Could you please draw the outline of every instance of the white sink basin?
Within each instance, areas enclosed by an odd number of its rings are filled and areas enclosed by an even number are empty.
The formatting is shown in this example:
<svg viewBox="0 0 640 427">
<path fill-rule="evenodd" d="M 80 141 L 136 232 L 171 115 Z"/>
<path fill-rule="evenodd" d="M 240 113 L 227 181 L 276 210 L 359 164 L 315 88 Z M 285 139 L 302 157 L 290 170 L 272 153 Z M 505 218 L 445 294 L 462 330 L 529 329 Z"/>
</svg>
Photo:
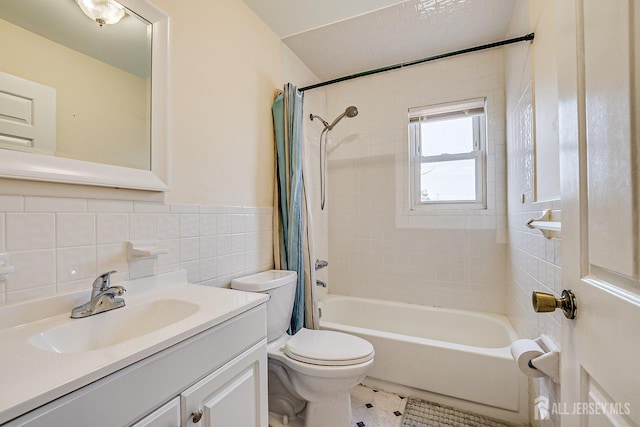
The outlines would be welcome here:
<svg viewBox="0 0 640 427">
<path fill-rule="evenodd" d="M 119 344 L 134 338 L 139 337 L 171 325 L 190 316 L 199 310 L 199 306 L 188 301 L 173 299 L 162 299 L 132 306 L 127 306 L 85 318 L 71 320 L 67 323 L 43 331 L 30 337 L 28 341 L 31 345 L 43 350 L 58 353 L 73 353 L 90 351 Z"/>
<path fill-rule="evenodd" d="M 268 297 L 264 294 L 243 292 L 187 283 L 186 270 L 173 272 L 122 282 L 127 291 L 125 295 L 126 306 L 82 319 L 70 319 L 72 308 L 87 302 L 90 296 L 90 285 L 86 290 L 57 295 L 53 297 L 0 306 L 0 342 L 2 346 L 0 370 L 0 425 L 45 404 L 61 397 L 225 322 L 265 302 Z"/>
</svg>

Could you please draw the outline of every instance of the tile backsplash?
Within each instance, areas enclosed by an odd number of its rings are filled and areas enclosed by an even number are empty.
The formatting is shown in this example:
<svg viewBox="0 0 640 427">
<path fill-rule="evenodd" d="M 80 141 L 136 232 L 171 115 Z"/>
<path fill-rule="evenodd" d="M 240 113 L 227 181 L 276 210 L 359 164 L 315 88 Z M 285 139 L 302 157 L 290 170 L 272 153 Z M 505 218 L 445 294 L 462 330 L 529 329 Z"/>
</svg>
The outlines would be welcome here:
<svg viewBox="0 0 640 427">
<path fill-rule="evenodd" d="M 232 278 L 272 267 L 272 208 L 258 207 L 229 207 L 73 198 L 42 197 L 0 195 L 0 252 L 9 254 L 7 265 L 14 266 L 14 272 L 0 277 L 0 304 L 48 296 L 58 293 L 88 288 L 97 275 L 110 270 L 117 270 L 113 277 L 115 282 L 186 268 L 190 282 L 214 286 L 228 286 Z M 127 261 L 127 242 L 158 240 L 160 248 L 166 248 L 168 252 L 155 258 Z"/>
</svg>

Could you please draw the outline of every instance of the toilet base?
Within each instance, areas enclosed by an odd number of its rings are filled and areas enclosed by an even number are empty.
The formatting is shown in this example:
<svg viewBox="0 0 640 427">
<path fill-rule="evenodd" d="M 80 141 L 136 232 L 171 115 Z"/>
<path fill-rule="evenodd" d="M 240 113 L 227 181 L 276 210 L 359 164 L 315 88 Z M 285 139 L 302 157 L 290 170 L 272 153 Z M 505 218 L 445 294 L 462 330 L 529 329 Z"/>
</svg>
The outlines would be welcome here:
<svg viewBox="0 0 640 427">
<path fill-rule="evenodd" d="M 347 391 L 334 394 L 333 396 L 327 397 L 320 402 L 308 402 L 304 413 L 305 421 L 305 427 L 324 427 L 328 426 L 337 427 L 347 427 L 351 426 L 351 421 L 352 415 L 350 393 Z"/>
<path fill-rule="evenodd" d="M 269 412 L 269 419 L 268 423 L 269 427 L 305 427 L 304 420 L 303 418 L 296 416 L 292 418 L 286 416 L 286 419 L 282 414 L 278 414 L 273 412 Z"/>
</svg>

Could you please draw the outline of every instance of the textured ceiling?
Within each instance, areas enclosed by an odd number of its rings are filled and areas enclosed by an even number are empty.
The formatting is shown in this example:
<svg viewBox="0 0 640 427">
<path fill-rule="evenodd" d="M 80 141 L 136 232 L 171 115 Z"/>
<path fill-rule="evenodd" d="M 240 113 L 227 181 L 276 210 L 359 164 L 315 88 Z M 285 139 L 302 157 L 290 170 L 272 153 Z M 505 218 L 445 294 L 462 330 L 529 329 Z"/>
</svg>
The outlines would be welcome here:
<svg viewBox="0 0 640 427">
<path fill-rule="evenodd" d="M 265 0 L 244 0 L 278 36 L 282 38 L 322 26 L 333 23 L 395 4 L 400 3 L 405 0 Z"/>
<path fill-rule="evenodd" d="M 292 50 L 316 75 L 321 81 L 461 49 L 501 40 L 505 38 L 516 0 L 409 0 L 380 9 L 285 37 L 282 39 Z M 295 14 L 290 14 L 289 19 L 296 19 Z"/>
</svg>

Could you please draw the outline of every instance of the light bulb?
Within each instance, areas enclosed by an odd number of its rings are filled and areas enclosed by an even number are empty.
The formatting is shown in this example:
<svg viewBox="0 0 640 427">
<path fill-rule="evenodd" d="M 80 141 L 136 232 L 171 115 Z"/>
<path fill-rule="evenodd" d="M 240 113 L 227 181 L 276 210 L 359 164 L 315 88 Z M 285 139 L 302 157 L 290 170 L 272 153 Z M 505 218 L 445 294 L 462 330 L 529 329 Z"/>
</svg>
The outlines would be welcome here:
<svg viewBox="0 0 640 427">
<path fill-rule="evenodd" d="M 118 3 L 112 0 L 76 0 L 77 3 L 86 16 L 98 23 L 101 27 L 106 24 L 116 24 L 124 17 L 125 13 L 124 7 Z"/>
</svg>

